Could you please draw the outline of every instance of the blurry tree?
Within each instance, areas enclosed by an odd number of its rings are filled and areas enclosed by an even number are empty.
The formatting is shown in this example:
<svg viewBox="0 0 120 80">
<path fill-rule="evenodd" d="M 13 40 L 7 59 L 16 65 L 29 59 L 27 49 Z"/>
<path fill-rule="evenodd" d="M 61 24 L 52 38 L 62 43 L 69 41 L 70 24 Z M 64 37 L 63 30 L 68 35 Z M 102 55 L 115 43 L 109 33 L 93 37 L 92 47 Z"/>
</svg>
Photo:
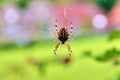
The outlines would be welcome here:
<svg viewBox="0 0 120 80">
<path fill-rule="evenodd" d="M 25 9 L 26 9 L 31 1 L 32 0 L 19 0 L 17 1 L 16 2 L 16 3 L 19 8 L 24 10 Z"/>
<path fill-rule="evenodd" d="M 98 5 L 106 12 L 108 13 L 112 8 L 117 1 L 118 0 L 97 0 Z"/>
</svg>

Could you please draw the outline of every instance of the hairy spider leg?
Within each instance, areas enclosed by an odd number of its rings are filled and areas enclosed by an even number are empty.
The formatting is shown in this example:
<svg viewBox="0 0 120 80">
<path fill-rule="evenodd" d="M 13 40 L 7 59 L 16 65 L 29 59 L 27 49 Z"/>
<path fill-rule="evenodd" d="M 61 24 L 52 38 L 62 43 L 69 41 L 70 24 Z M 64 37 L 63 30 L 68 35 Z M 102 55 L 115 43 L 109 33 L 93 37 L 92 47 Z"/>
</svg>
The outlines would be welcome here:
<svg viewBox="0 0 120 80">
<path fill-rule="evenodd" d="M 68 49 L 68 50 L 70 56 L 72 52 L 72 50 L 67 40 L 66 45 Z"/>
<path fill-rule="evenodd" d="M 73 25 L 71 21 L 70 29 L 70 33 L 69 31 L 70 37 L 74 36 L 72 35 L 73 29 Z"/>
<path fill-rule="evenodd" d="M 58 36 L 58 22 L 56 18 L 55 25 L 55 30 L 54 34 L 57 39 Z"/>
<path fill-rule="evenodd" d="M 60 42 L 58 42 L 55 47 L 54 51 L 54 55 L 55 55 L 58 48 L 60 44 Z"/>
</svg>

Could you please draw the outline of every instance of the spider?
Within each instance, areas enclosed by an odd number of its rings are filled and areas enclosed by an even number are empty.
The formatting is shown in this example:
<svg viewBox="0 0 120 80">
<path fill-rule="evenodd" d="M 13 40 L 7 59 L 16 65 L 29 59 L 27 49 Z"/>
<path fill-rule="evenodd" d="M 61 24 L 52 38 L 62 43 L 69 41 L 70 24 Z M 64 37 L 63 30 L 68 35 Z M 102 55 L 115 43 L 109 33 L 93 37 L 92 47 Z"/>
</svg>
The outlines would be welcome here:
<svg viewBox="0 0 120 80">
<path fill-rule="evenodd" d="M 72 36 L 73 24 L 71 23 L 70 27 L 70 31 L 68 31 L 68 29 L 64 27 L 63 27 L 58 30 L 58 24 L 57 19 L 55 23 L 55 28 L 56 28 L 54 33 L 56 38 L 58 39 L 58 43 L 56 45 L 54 51 L 54 53 L 55 55 L 58 48 L 61 44 L 66 44 L 66 45 L 68 49 L 69 55 L 71 55 L 72 51 L 68 41 L 68 39 Z"/>
</svg>

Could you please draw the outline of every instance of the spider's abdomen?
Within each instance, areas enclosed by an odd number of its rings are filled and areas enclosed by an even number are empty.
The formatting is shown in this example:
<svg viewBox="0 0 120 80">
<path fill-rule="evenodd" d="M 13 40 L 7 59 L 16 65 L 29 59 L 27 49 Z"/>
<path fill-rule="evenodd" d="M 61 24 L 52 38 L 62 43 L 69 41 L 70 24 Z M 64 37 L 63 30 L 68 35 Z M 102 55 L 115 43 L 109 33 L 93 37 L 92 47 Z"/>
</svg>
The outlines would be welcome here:
<svg viewBox="0 0 120 80">
<path fill-rule="evenodd" d="M 63 44 L 67 41 L 69 37 L 69 33 L 68 33 L 67 29 L 63 28 L 61 28 L 58 34 L 58 38 L 61 42 Z"/>
<path fill-rule="evenodd" d="M 65 36 L 61 36 L 57 38 L 62 42 L 62 44 L 66 43 L 64 42 L 68 40 L 68 37 Z"/>
</svg>

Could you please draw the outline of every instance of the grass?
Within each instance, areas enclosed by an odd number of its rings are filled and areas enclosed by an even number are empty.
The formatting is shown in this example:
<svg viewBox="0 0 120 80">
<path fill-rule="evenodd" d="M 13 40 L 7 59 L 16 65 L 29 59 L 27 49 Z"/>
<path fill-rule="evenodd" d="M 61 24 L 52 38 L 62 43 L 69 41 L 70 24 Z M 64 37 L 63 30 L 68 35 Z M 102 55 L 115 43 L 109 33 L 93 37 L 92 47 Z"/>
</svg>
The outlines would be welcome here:
<svg viewBox="0 0 120 80">
<path fill-rule="evenodd" d="M 120 41 L 116 41 L 110 42 L 107 41 L 107 37 L 102 37 L 90 37 L 80 38 L 76 38 L 70 41 L 70 45 L 71 45 L 73 51 L 70 62 L 67 64 L 64 59 L 65 58 L 68 56 L 67 50 L 66 46 L 62 45 L 60 47 L 57 52 L 57 56 L 55 56 L 53 55 L 53 51 L 54 47 L 57 42 L 58 41 L 51 41 L 53 40 L 46 41 L 42 41 L 35 46 L 30 48 L 23 48 L 8 50 L 1 50 L 0 53 L 0 80 L 117 80 L 117 76 L 119 73 L 120 67 L 119 65 L 117 66 L 112 65 L 112 62 L 99 62 L 94 59 L 90 57 L 85 57 L 83 53 L 86 51 L 91 51 L 92 55 L 94 56 L 103 54 L 103 53 L 106 49 L 110 49 L 114 47 L 118 49 L 120 49 Z"/>
</svg>

